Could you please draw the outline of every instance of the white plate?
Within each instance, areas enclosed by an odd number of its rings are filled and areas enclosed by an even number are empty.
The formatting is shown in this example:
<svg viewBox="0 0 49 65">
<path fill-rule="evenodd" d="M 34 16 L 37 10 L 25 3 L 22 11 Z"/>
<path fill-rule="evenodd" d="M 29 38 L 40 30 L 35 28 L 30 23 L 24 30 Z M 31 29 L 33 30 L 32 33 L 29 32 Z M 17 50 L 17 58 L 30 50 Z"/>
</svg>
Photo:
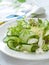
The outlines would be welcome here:
<svg viewBox="0 0 49 65">
<path fill-rule="evenodd" d="M 12 57 L 21 59 L 30 60 L 40 60 L 49 59 L 49 52 L 47 52 L 43 54 L 37 54 L 31 53 L 33 54 L 29 53 L 31 54 L 27 53 L 18 52 L 10 49 L 9 49 L 5 43 L 3 41 L 4 36 L 5 37 L 7 30 L 7 28 L 11 25 L 15 25 L 16 21 L 17 20 L 11 20 L 13 21 L 9 21 L 9 22 L 4 24 L 1 26 L 0 27 L 0 50 L 7 55 L 11 56 Z"/>
</svg>

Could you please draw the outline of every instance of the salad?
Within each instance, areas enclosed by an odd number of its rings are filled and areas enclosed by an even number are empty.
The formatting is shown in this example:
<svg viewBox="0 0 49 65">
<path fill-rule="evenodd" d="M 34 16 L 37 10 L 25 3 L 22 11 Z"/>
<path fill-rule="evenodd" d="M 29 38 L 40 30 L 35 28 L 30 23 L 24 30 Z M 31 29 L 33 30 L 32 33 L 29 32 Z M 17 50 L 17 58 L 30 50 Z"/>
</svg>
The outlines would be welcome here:
<svg viewBox="0 0 49 65">
<path fill-rule="evenodd" d="M 27 20 L 23 18 L 24 19 L 17 20 L 16 23 L 18 23 L 14 26 L 12 26 L 8 27 L 7 35 L 6 36 L 3 41 L 5 42 L 3 43 L 6 43 L 9 48 L 16 51 L 26 52 L 30 52 L 28 53 L 32 52 L 39 53 L 43 53 L 49 50 L 49 21 L 48 20 L 36 19 L 38 20 L 31 18 Z"/>
</svg>

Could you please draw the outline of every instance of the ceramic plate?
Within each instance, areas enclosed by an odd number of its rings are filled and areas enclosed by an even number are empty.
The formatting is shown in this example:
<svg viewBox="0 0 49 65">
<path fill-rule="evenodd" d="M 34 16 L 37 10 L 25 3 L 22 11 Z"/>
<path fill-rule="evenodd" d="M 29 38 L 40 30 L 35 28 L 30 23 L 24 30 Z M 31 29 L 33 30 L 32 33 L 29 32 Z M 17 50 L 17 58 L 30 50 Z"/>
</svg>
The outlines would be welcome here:
<svg viewBox="0 0 49 65">
<path fill-rule="evenodd" d="M 5 37 L 7 32 L 7 28 L 12 25 L 15 25 L 16 21 L 17 20 L 10 20 L 9 22 L 4 24 L 1 26 L 0 27 L 0 50 L 7 55 L 11 56 L 12 57 L 21 59 L 30 60 L 40 60 L 49 59 L 49 52 L 47 52 L 43 54 L 39 54 L 29 53 L 25 53 L 16 51 L 9 49 L 5 43 L 3 41 L 4 36 Z"/>
</svg>

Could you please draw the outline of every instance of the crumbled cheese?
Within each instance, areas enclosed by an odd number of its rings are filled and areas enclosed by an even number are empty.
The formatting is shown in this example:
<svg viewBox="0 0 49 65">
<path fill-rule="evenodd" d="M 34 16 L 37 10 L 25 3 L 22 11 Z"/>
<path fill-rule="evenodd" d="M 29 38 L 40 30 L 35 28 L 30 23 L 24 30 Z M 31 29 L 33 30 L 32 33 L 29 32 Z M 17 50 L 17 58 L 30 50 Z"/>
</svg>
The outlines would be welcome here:
<svg viewBox="0 0 49 65">
<path fill-rule="evenodd" d="M 36 51 L 37 54 L 41 53 L 40 54 L 45 52 L 40 48 L 39 47 Z"/>
<path fill-rule="evenodd" d="M 28 40 L 28 44 L 30 44 L 38 42 L 38 39 L 34 38 Z"/>
</svg>

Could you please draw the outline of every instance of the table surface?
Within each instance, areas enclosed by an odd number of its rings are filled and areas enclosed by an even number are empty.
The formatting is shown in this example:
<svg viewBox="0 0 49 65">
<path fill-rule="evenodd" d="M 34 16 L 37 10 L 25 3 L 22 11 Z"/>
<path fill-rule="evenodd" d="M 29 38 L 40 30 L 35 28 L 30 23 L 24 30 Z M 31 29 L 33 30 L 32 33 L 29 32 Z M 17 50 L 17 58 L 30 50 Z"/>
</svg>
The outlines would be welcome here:
<svg viewBox="0 0 49 65">
<path fill-rule="evenodd" d="M 40 61 L 41 60 L 37 61 L 29 61 L 17 59 L 10 57 L 1 52 L 0 53 L 0 65 L 49 65 L 49 58 L 48 60 L 44 60 Z M 47 13 L 46 18 L 49 18 L 49 0 L 31 0 L 31 2 L 34 1 L 38 6 L 43 7 L 46 9 L 46 15 Z"/>
</svg>

